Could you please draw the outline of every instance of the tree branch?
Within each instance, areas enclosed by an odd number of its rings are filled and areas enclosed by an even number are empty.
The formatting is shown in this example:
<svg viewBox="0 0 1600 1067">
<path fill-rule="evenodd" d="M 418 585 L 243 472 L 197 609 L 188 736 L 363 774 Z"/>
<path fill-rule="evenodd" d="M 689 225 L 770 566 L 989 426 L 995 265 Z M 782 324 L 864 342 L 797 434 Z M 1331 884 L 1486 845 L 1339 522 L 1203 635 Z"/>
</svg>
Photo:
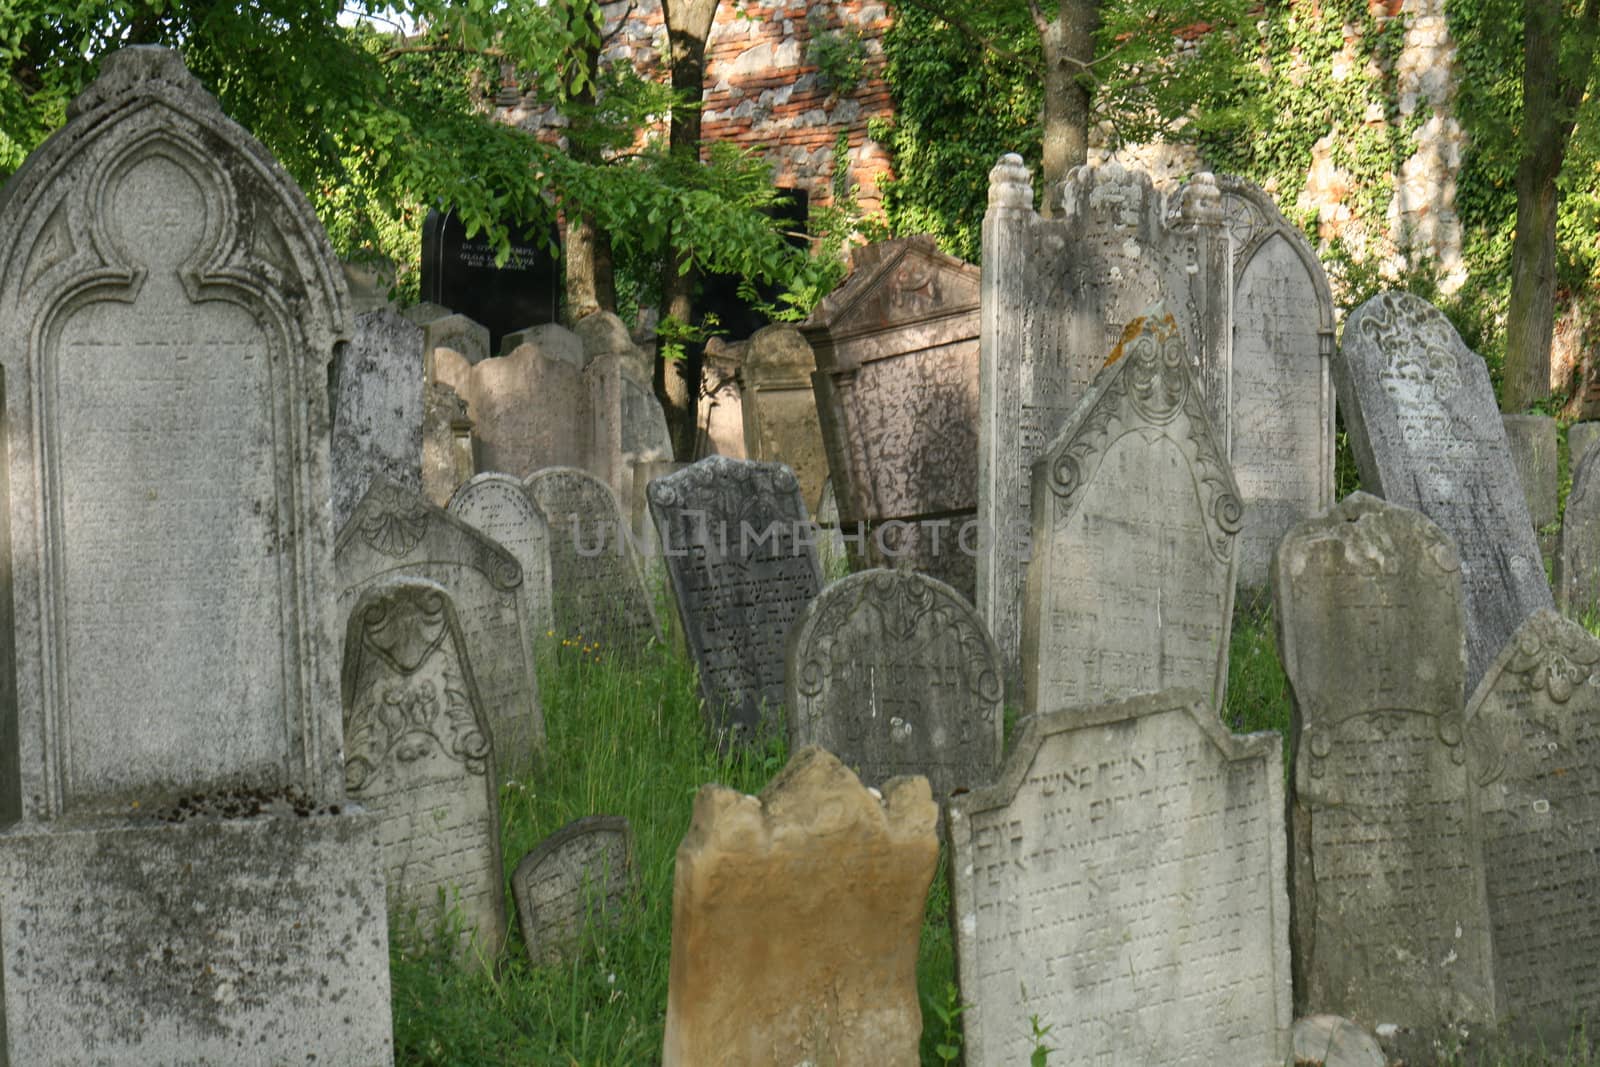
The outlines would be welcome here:
<svg viewBox="0 0 1600 1067">
<path fill-rule="evenodd" d="M 979 32 L 967 21 L 947 10 L 941 5 L 930 0 L 900 0 L 946 22 L 1002 60 L 1037 71 L 1042 71 L 1042 64 L 1037 60 L 1002 47 Z M 1037 20 L 1039 13 L 1036 0 L 1028 0 Z"/>
<path fill-rule="evenodd" d="M 402 55 L 433 54 L 451 54 L 476 55 L 498 59 L 507 58 L 508 54 L 502 49 L 494 47 L 482 48 L 471 48 L 463 45 L 447 44 L 430 44 L 398 46 L 387 50 L 379 55 L 380 62 L 386 62 Z"/>
</svg>

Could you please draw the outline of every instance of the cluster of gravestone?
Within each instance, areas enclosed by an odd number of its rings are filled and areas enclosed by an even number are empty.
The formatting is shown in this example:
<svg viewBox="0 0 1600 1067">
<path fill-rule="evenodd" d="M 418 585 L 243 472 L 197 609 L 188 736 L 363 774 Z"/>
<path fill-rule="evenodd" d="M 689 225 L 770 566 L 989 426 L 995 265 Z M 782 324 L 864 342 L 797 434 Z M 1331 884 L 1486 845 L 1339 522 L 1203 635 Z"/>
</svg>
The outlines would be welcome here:
<svg viewBox="0 0 1600 1067">
<path fill-rule="evenodd" d="M 763 331 L 736 358 L 745 446 L 810 459 L 798 464 L 722 456 L 674 465 L 641 354 L 615 316 L 494 330 L 443 307 L 352 314 L 347 286 L 303 195 L 166 50 L 120 51 L 0 195 L 0 356 L 5 374 L 6 693 L 0 725 L 0 1063 L 392 1062 L 387 943 L 392 915 L 451 932 L 462 957 L 493 961 L 508 930 L 496 770 L 530 765 L 545 742 L 535 660 L 541 634 L 580 635 L 622 661 L 662 640 L 636 549 L 659 552 L 699 679 L 709 741 L 733 746 L 784 733 L 795 755 L 759 799 L 707 785 L 677 855 L 665 1064 L 917 1063 L 916 959 L 926 897 L 945 837 L 967 1064 L 1027 1063 L 1042 1031 L 1076 1063 L 1270 1064 L 1354 1054 L 1370 1028 L 1416 1063 L 1486 1031 L 1554 1044 L 1599 1001 L 1600 773 L 1600 642 L 1555 611 L 1534 523 L 1545 431 L 1501 422 L 1483 365 L 1438 312 L 1413 296 L 1381 294 L 1351 314 L 1336 351 L 1328 286 L 1310 249 L 1257 189 L 1202 174 L 1169 196 L 1120 166 L 1075 170 L 1040 218 L 1020 158 L 994 168 L 981 272 L 912 239 L 871 248 L 798 334 Z M 591 921 L 635 893 L 630 826 L 597 814 L 567 826 L 523 858 L 508 880 L 524 942 L 536 964 L 561 960 Z M 1222 719 L 1235 588 L 1270 592 L 1294 704 L 1289 775 L 1277 734 L 1234 735 Z M 1592 450 L 1579 463 L 1561 547 L 1564 607 L 1592 611 L 1600 493 Z M 825 585 L 808 499 L 824 499 L 824 469 L 854 564 L 880 564 Z M 1334 394 L 1368 493 L 1331 501 Z M 1006 751 L 1007 698 L 1025 712 Z M 1507 434 L 1535 442 L 1518 467 Z"/>
</svg>

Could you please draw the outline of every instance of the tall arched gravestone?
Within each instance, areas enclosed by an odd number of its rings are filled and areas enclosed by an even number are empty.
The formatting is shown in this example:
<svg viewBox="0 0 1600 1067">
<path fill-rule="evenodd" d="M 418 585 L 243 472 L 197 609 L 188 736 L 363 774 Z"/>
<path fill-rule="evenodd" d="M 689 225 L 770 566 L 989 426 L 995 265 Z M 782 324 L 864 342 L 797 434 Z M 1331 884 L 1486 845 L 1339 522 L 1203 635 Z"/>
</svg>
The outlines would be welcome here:
<svg viewBox="0 0 1600 1067">
<path fill-rule="evenodd" d="M 1220 711 L 1225 693 L 1241 505 L 1232 475 L 1177 330 L 1169 316 L 1165 321 L 1135 320 L 1083 401 L 1033 465 L 1033 536 L 1024 612 L 1022 662 L 1027 711 L 1094 706 L 1111 699 L 1184 686 L 1202 691 Z"/>
<path fill-rule="evenodd" d="M 1284 534 L 1297 522 L 1333 504 L 1334 396 L 1330 368 L 1334 347 L 1334 306 L 1324 270 L 1303 234 L 1283 217 L 1267 194 L 1243 179 L 1219 177 L 1232 273 L 1225 380 L 1226 448 L 1245 508 L 1239 550 L 1239 584 L 1254 591 L 1266 589 L 1272 554 Z"/>
<path fill-rule="evenodd" d="M 348 621 L 342 671 L 347 787 L 349 795 L 381 818 L 389 901 L 395 915 L 414 913 L 421 934 L 429 935 L 457 911 L 461 921 L 459 954 L 492 965 L 502 944 L 506 923 L 499 831 L 498 782 L 489 730 L 454 607 L 444 586 L 418 579 L 402 578 L 368 587 L 359 598 Z"/>
<path fill-rule="evenodd" d="M 1538 612 L 1525 621 L 1491 665 L 1466 709 L 1466 728 L 1473 760 L 1473 792 L 1481 837 L 1492 934 L 1498 1010 L 1527 1044 L 1553 1048 L 1566 1046 L 1573 1022 L 1600 1012 L 1600 834 L 1600 643 L 1579 625 L 1550 612 Z"/>
<path fill-rule="evenodd" d="M 1003 726 L 1003 684 L 998 651 L 976 613 L 956 591 L 932 578 L 907 571 L 872 570 L 851 575 L 824 588 L 790 628 L 786 661 L 786 704 L 790 746 L 818 745 L 835 754 L 872 787 L 902 773 L 926 775 L 936 799 L 992 781 L 1000 761 Z"/>
<path fill-rule="evenodd" d="M 458 488 L 451 498 L 447 510 L 513 553 L 522 568 L 523 583 L 532 607 L 531 623 L 536 635 L 553 627 L 550 534 L 546 517 L 528 494 L 521 480 L 500 472 L 487 472 L 477 475 Z"/>
<path fill-rule="evenodd" d="M 0 984 L 4 997 L 0 1060 L 9 1063 L 182 1063 L 231 1061 L 243 1047 L 264 1061 L 388 1063 L 392 1058 L 382 867 L 375 820 L 343 811 L 330 519 L 329 364 L 351 327 L 342 273 L 307 202 L 263 147 L 224 115 L 171 50 L 131 47 L 104 57 L 101 77 L 70 105 L 68 123 L 33 153 L 0 193 L 0 360 L 4 374 L 4 642 L 0 732 Z"/>
<path fill-rule="evenodd" d="M 755 740 L 764 729 L 781 729 L 784 692 L 785 644 L 790 627 L 820 589 L 821 579 L 812 527 L 793 472 L 787 466 L 713 456 L 650 483 L 649 498 L 688 644 L 696 660 L 708 729 L 739 743 Z"/>
<path fill-rule="evenodd" d="M 1484 361 L 1468 349 L 1443 314 L 1415 295 L 1387 291 L 1362 304 L 1347 320 L 1334 370 L 1340 405 L 1364 489 L 1392 502 L 1424 513 L 1455 541 L 1459 548 L 1466 605 L 1467 686 L 1474 687 L 1491 661 L 1525 617 L 1553 605 L 1551 591 Z"/>
<path fill-rule="evenodd" d="M 1293 528 L 1273 560 L 1281 661 L 1293 692 L 1291 848 L 1297 1007 L 1350 1017 L 1371 1026 L 1392 1022 L 1423 1046 L 1463 1025 L 1475 1030 L 1495 1020 L 1495 1003 L 1483 860 L 1473 818 L 1462 716 L 1464 667 L 1461 564 L 1449 535 L 1416 512 L 1358 492 L 1330 511 Z"/>
<path fill-rule="evenodd" d="M 543 746 L 545 734 L 534 663 L 536 605 L 515 555 L 464 521 L 386 479 L 376 478 L 339 536 L 336 548 L 341 618 L 348 619 L 360 595 L 373 584 L 402 576 L 434 580 L 449 592 L 457 613 L 501 767 L 517 768 Z"/>
<path fill-rule="evenodd" d="M 1033 209 L 1029 173 L 1018 156 L 1006 155 L 990 173 L 989 208 L 984 220 L 980 337 L 977 606 L 1007 661 L 1008 688 L 1020 684 L 1023 575 L 1026 571 L 1033 463 L 1060 429 L 1129 322 L 1159 302 L 1174 316 L 1187 352 L 1196 361 L 1213 423 L 1226 435 L 1226 411 L 1215 404 L 1224 391 L 1228 278 L 1220 192 L 1210 174 L 1199 175 L 1167 199 L 1158 195 L 1147 175 L 1115 165 L 1076 168 L 1052 194 L 1060 205 L 1056 218 L 1042 219 Z"/>
</svg>

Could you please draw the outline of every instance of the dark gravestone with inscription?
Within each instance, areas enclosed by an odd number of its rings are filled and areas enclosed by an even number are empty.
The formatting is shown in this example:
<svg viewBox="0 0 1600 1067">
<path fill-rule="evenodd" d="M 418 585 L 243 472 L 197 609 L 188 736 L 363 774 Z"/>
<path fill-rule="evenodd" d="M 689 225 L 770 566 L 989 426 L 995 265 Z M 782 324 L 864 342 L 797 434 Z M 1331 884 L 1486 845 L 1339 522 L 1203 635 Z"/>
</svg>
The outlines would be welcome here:
<svg viewBox="0 0 1600 1067">
<path fill-rule="evenodd" d="M 1182 1064 L 1269 1067 L 1289 1061 L 1291 1026 L 1282 758 L 1278 734 L 1231 735 L 1198 692 L 1177 690 L 1093 708 L 1026 718 L 997 784 L 953 798 L 948 805 L 952 915 L 968 1063 L 1027 1064 L 1035 1046 L 1030 1019 L 1049 1020 L 1051 1045 L 1072 1050 L 1071 1062 L 1116 1065 Z"/>
<path fill-rule="evenodd" d="M 348 620 L 342 671 L 345 742 L 345 782 L 350 796 L 380 817 L 390 907 L 397 918 L 414 912 L 421 931 L 436 930 L 450 911 L 460 914 L 459 942 L 452 947 L 467 960 L 494 961 L 504 938 L 505 911 L 499 835 L 498 782 L 488 726 L 451 598 L 441 585 L 419 579 L 403 578 L 370 586 L 360 597 Z"/>
<path fill-rule="evenodd" d="M 552 250 L 559 248 L 559 231 L 554 225 L 513 227 L 510 234 L 511 252 L 505 264 L 496 266 L 496 250 L 482 231 L 470 237 L 456 212 L 431 210 L 424 221 L 421 260 L 421 301 L 435 303 L 486 325 L 490 334 L 489 353 L 499 352 L 504 335 L 530 326 L 557 321 L 563 280 L 559 260 Z"/>
<path fill-rule="evenodd" d="M 1394 1023 L 1423 1046 L 1459 1024 L 1476 1030 L 1495 1019 L 1493 981 L 1483 862 L 1473 825 L 1462 717 L 1464 664 L 1461 565 L 1450 537 L 1419 513 L 1358 492 L 1324 515 L 1298 525 L 1283 541 L 1273 563 L 1280 652 L 1294 699 L 1291 838 L 1297 1007 L 1355 1018 L 1370 1026 Z"/>
<path fill-rule="evenodd" d="M 427 578 L 448 590 L 458 615 L 498 759 L 502 768 L 520 768 L 544 743 L 544 727 L 534 666 L 536 604 L 515 555 L 462 520 L 386 479 L 376 478 L 340 535 L 336 547 L 339 617 L 346 620 L 362 592 L 380 581 L 401 576 Z"/>
<path fill-rule="evenodd" d="M 376 819 L 345 809 L 332 592 L 329 373 L 338 345 L 351 335 L 343 274 L 309 204 L 262 145 L 226 116 L 171 50 L 130 47 L 101 57 L 99 78 L 68 107 L 68 122 L 34 151 L 0 191 L 0 361 L 3 402 L 5 670 L 0 671 L 0 1060 L 8 1064 L 189 1064 L 239 1061 L 389 1064 L 392 1054 L 383 875 Z"/>
<path fill-rule="evenodd" d="M 1580 626 L 1551 612 L 1538 612 L 1525 621 L 1487 671 L 1466 712 L 1492 931 L 1498 1009 L 1526 1043 L 1565 1048 L 1573 1023 L 1600 1012 L 1600 822 L 1600 643 Z"/>
<path fill-rule="evenodd" d="M 876 535 L 865 540 L 867 558 L 876 565 L 907 567 L 937 577 L 970 598 L 973 594 L 977 536 L 979 375 L 978 356 L 980 272 L 977 267 L 940 252 L 931 237 L 911 237 L 867 246 L 853 253 L 850 277 L 815 309 L 801 329 L 816 353 L 813 383 L 830 473 L 836 487 L 840 523 L 850 527 L 864 521 Z"/>
<path fill-rule="evenodd" d="M 1000 760 L 1003 723 L 1003 686 L 998 650 L 971 606 L 950 587 L 926 576 L 906 571 L 871 570 L 833 582 L 814 599 L 791 628 L 787 646 L 786 699 L 790 747 L 816 744 L 834 753 L 868 785 L 877 787 L 896 775 L 925 775 L 936 799 L 992 781 Z"/>
<path fill-rule="evenodd" d="M 689 647 L 697 663 L 708 728 L 734 742 L 751 742 L 764 732 L 782 729 L 786 638 L 792 624 L 820 589 L 821 581 L 812 527 L 793 472 L 785 466 L 713 456 L 650 483 L 648 496 Z"/>
<path fill-rule="evenodd" d="M 1444 315 L 1420 298 L 1401 292 L 1384 292 L 1361 305 L 1347 319 L 1334 372 L 1340 406 L 1364 489 L 1394 503 L 1421 511 L 1454 540 L 1460 553 L 1466 607 L 1467 685 L 1473 687 L 1524 617 L 1554 604 L 1539 548 L 1484 361 L 1468 349 Z"/>
<path fill-rule="evenodd" d="M 555 964 L 576 949 L 589 929 L 615 918 L 638 888 L 633 857 L 633 834 L 627 818 L 616 816 L 586 816 L 566 825 L 541 843 L 520 861 L 510 881 L 523 939 L 533 963 Z"/>
<path fill-rule="evenodd" d="M 635 657 L 661 634 L 632 549 L 629 526 L 621 518 L 618 502 L 604 482 L 584 471 L 559 466 L 536 471 L 524 481 L 525 489 L 545 516 L 549 528 L 553 611 L 558 636 L 599 643 L 601 651 Z"/>
<path fill-rule="evenodd" d="M 1174 316 L 1186 351 L 1199 368 L 1201 390 L 1218 435 L 1226 440 L 1227 420 L 1216 402 L 1223 395 L 1227 347 L 1227 266 L 1220 191 L 1211 175 L 1202 173 L 1167 199 L 1157 194 L 1148 175 L 1115 165 L 1076 168 L 1060 186 L 1046 192 L 1059 207 L 1055 218 L 1043 219 L 1033 209 L 1029 173 L 1018 156 L 1008 154 L 990 173 L 989 206 L 983 225 L 978 481 L 976 604 L 1007 661 L 1008 687 L 1020 683 L 1021 622 L 1033 464 L 1067 419 L 1131 320 L 1159 302 Z"/>
<path fill-rule="evenodd" d="M 1029 711 L 1095 705 L 1110 699 L 1178 687 L 1199 689 L 1221 710 L 1225 692 L 1234 589 L 1236 541 L 1243 512 L 1228 464 L 1211 423 L 1180 337 L 1169 316 L 1164 321 L 1136 320 L 1081 403 L 1033 466 L 1033 550 L 1027 577 L 1022 659 L 1025 706 Z"/>
<path fill-rule="evenodd" d="M 486 472 L 475 476 L 458 488 L 450 499 L 447 510 L 511 552 L 522 567 L 523 583 L 533 611 L 531 622 L 536 635 L 550 629 L 553 624 L 551 597 L 550 533 L 546 519 L 519 479 L 499 472 Z"/>
</svg>

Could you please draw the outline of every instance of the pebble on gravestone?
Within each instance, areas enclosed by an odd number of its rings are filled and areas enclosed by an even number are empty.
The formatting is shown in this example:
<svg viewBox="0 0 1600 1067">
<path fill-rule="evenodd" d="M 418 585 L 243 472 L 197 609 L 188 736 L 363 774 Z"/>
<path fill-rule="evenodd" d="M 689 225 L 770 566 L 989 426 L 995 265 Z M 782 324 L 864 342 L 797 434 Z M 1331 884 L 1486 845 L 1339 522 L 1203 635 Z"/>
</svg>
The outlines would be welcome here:
<svg viewBox="0 0 1600 1067">
<path fill-rule="evenodd" d="M 357 316 L 353 340 L 341 353 L 333 424 L 332 455 L 333 509 L 335 529 L 342 527 L 374 474 L 382 474 L 413 491 L 422 490 L 424 403 L 424 374 L 421 331 L 393 310 L 384 309 Z"/>
<path fill-rule="evenodd" d="M 1571 488 L 1563 515 L 1559 549 L 1554 564 L 1554 585 L 1560 610 L 1570 617 L 1581 620 L 1600 611 L 1600 451 L 1592 451 L 1575 465 Z"/>
<path fill-rule="evenodd" d="M 399 930 L 411 930 L 425 942 L 454 937 L 456 953 L 491 968 L 504 938 L 505 914 L 499 833 L 498 786 L 490 735 L 458 620 L 448 592 L 437 583 L 402 577 L 366 588 L 349 616 L 343 663 L 345 780 L 349 796 L 380 817 L 391 916 Z"/>
<path fill-rule="evenodd" d="M 1221 195 L 1211 174 L 1200 174 L 1166 200 L 1159 196 L 1146 174 L 1116 165 L 1076 168 L 1049 197 L 1061 207 L 1054 218 L 1044 220 L 1034 211 L 1029 173 L 1020 156 L 1005 155 L 990 173 L 989 208 L 985 217 L 980 324 L 976 604 L 1007 661 L 1008 691 L 1021 685 L 1021 629 L 1034 461 L 1058 432 L 1131 320 L 1159 301 L 1174 311 L 1188 356 L 1199 366 L 1200 387 L 1220 440 L 1227 438 L 1226 412 L 1217 410 L 1227 359 L 1227 244 L 1222 226 Z"/>
<path fill-rule="evenodd" d="M 393 1057 L 382 861 L 375 818 L 345 808 L 330 556 L 330 366 L 351 325 L 341 268 L 308 202 L 260 143 L 227 117 L 172 50 L 135 46 L 100 56 L 98 78 L 66 108 L 67 123 L 37 147 L 0 188 L 0 367 L 3 371 L 6 650 L 0 760 L 0 1059 L 9 1064 L 232 1063 L 244 1048 L 259 1062 L 389 1064 Z"/>
<path fill-rule="evenodd" d="M 424 578 L 441 584 L 453 599 L 501 768 L 517 769 L 544 746 L 544 726 L 534 665 L 537 606 L 514 554 L 462 520 L 386 479 L 377 477 L 340 534 L 336 546 L 340 619 L 347 618 L 361 592 L 378 582 L 400 576 Z"/>
<path fill-rule="evenodd" d="M 617 501 L 605 484 L 587 472 L 571 468 L 550 468 L 533 472 L 523 484 L 546 518 L 550 533 L 553 614 L 557 636 L 594 646 L 611 655 L 638 656 L 661 634 Z"/>
<path fill-rule="evenodd" d="M 1280 653 L 1293 696 L 1292 852 L 1296 990 L 1300 1007 L 1343 1015 L 1369 1026 L 1388 1024 L 1413 1035 L 1424 1046 L 1463 1025 L 1476 1029 L 1493 1022 L 1495 1004 L 1483 860 L 1473 826 L 1462 722 L 1464 655 L 1461 563 L 1449 536 L 1422 514 L 1358 492 L 1324 515 L 1298 525 L 1282 542 L 1273 564 Z"/>
<path fill-rule="evenodd" d="M 1339 404 L 1364 489 L 1392 502 L 1422 512 L 1454 540 L 1460 554 L 1466 606 L 1467 684 L 1472 687 L 1524 617 L 1554 603 L 1484 361 L 1466 347 L 1445 316 L 1424 301 L 1407 293 L 1385 292 L 1364 303 L 1347 318 L 1334 372 Z"/>
<path fill-rule="evenodd" d="M 663 1067 L 789 1067 L 802 1062 L 916 1067 L 922 1024 L 917 991 L 916 964 L 925 900 L 937 863 L 936 808 L 924 778 L 898 778 L 871 792 L 833 756 L 816 747 L 799 750 L 758 798 L 710 784 L 697 793 L 692 823 L 678 850 L 673 895 L 672 944 Z"/>
<path fill-rule="evenodd" d="M 1233 736 L 1197 691 L 1175 690 L 1090 709 L 1048 712 L 1025 719 L 997 784 L 955 797 L 945 808 L 950 847 L 951 904 L 967 1063 L 1026 1064 L 1035 1046 L 1030 1018 L 1050 1027 L 1049 1044 L 1070 1050 L 1073 1062 L 1132 1067 L 1154 1064 L 1227 1064 L 1233 1067 L 1278 1067 L 1289 1055 L 1292 1024 L 1281 739 L 1275 733 Z"/>
<path fill-rule="evenodd" d="M 824 588 L 791 626 L 787 645 L 785 702 L 790 746 L 815 744 L 834 753 L 871 786 L 900 774 L 926 775 L 936 799 L 993 781 L 1001 757 L 1003 716 L 1002 672 L 997 649 L 974 610 L 955 590 L 927 576 L 905 571 L 872 570 L 848 576 Z"/>
<path fill-rule="evenodd" d="M 496 471 L 476 475 L 458 488 L 451 498 L 447 510 L 513 553 L 522 568 L 523 581 L 532 605 L 532 625 L 537 635 L 553 628 L 549 531 L 546 519 L 519 479 Z"/>
<path fill-rule="evenodd" d="M 1095 705 L 1109 699 L 1179 687 L 1199 688 L 1220 711 L 1225 693 L 1238 537 L 1243 507 L 1173 319 L 1151 317 L 1133 320 L 1091 389 L 1033 466 L 1033 542 L 1023 619 L 1023 676 L 1027 711 Z"/>
<path fill-rule="evenodd" d="M 630 896 L 639 891 L 633 856 L 633 834 L 627 819 L 619 816 L 586 816 L 566 825 L 542 842 L 519 862 L 511 880 L 522 936 L 533 964 L 555 964 L 570 956 L 585 936 L 585 932 L 616 918 Z"/>
<path fill-rule="evenodd" d="M 708 730 L 728 742 L 749 743 L 783 727 L 785 643 L 790 627 L 822 586 L 814 533 L 793 472 L 785 466 L 713 456 L 649 484 L 649 500 L 688 644 L 697 664 Z"/>
<path fill-rule="evenodd" d="M 1576 1024 L 1600 1011 L 1600 802 L 1600 643 L 1586 629 L 1551 612 L 1538 612 L 1525 621 L 1491 665 L 1466 709 L 1466 720 L 1491 922 L 1498 1010 L 1526 1046 L 1565 1048 Z"/>
<path fill-rule="evenodd" d="M 1522 488 L 1534 530 L 1539 530 L 1557 522 L 1557 421 L 1551 416 L 1523 414 L 1508 414 L 1501 416 L 1512 461 Z"/>
</svg>

